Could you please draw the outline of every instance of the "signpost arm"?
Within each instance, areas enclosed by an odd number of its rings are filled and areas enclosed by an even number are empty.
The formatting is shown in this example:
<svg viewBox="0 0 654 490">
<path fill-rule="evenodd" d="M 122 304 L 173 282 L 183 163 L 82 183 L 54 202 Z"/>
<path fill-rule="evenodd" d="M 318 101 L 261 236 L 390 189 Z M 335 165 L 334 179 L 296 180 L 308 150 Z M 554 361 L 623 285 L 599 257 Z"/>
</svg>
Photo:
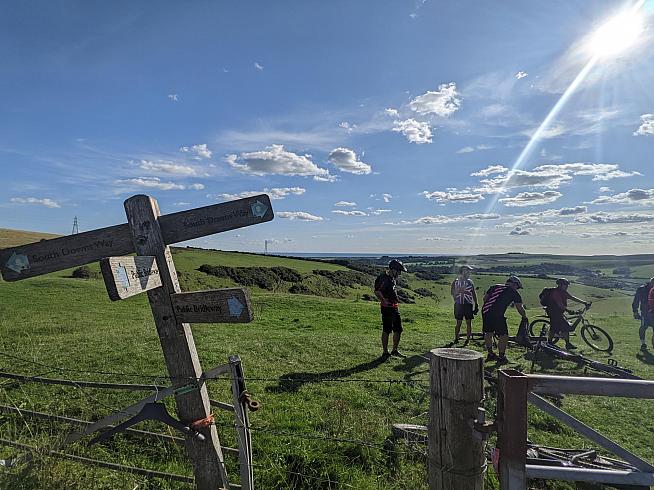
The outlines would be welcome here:
<svg viewBox="0 0 654 490">
<path fill-rule="evenodd" d="M 160 213 L 157 202 L 148 196 L 138 195 L 125 200 L 125 209 L 135 248 L 138 255 L 147 255 L 156 257 L 162 283 L 162 287 L 147 292 L 167 367 L 173 386 L 181 386 L 188 383 L 190 379 L 200 379 L 202 372 L 191 330 L 189 324 L 177 322 L 170 295 L 181 292 L 171 253 L 169 248 L 164 242 L 160 225 L 158 220 Z M 186 447 L 194 467 L 195 481 L 198 489 L 215 490 L 229 487 L 220 443 L 217 431 L 213 424 L 202 431 L 207 440 L 201 441 L 195 438 L 186 437 Z M 198 389 L 189 393 L 176 395 L 177 409 L 180 419 L 185 422 L 190 422 L 208 417 L 210 413 L 210 404 L 206 386 L 203 382 Z"/>
</svg>

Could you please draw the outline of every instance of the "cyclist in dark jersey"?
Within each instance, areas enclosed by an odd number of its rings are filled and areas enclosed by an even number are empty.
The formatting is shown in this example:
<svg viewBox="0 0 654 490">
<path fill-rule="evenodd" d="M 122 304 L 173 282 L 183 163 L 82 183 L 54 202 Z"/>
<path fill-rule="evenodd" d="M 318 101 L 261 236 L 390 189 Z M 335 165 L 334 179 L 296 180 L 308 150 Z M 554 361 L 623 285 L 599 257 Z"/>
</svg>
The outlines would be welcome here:
<svg viewBox="0 0 654 490">
<path fill-rule="evenodd" d="M 572 328 L 564 314 L 567 310 L 567 299 L 589 306 L 589 303 L 573 296 L 567 291 L 570 283 L 566 278 L 559 278 L 556 282 L 557 288 L 550 293 L 547 303 L 546 312 L 550 320 L 550 329 L 548 335 L 548 342 L 552 342 L 554 336 L 564 338 L 566 349 L 573 350 L 577 348 L 569 341 L 569 335 Z"/>
<path fill-rule="evenodd" d="M 398 357 L 406 357 L 398 351 L 401 334 L 403 330 L 399 310 L 399 300 L 396 290 L 396 278 L 403 272 L 408 271 L 401 261 L 393 259 L 389 262 L 387 271 L 377 277 L 374 287 L 376 296 L 380 301 L 380 305 L 383 329 L 381 339 L 383 351 L 382 358 L 388 358 L 390 355 Z M 388 339 L 391 332 L 393 333 L 393 342 L 392 351 L 388 353 Z"/>
<path fill-rule="evenodd" d="M 647 347 L 645 335 L 648 327 L 651 326 L 654 330 L 654 319 L 648 313 L 648 296 L 650 292 L 654 287 L 654 278 L 651 278 L 650 281 L 638 287 L 633 299 L 632 306 L 633 314 L 635 319 L 640 320 L 640 324 L 639 335 L 641 343 L 641 350 L 645 350 Z M 652 339 L 652 346 L 654 349 L 654 333 Z"/>
<path fill-rule="evenodd" d="M 484 303 L 482 309 L 483 330 L 485 343 L 488 354 L 486 360 L 487 362 L 495 360 L 500 364 L 505 364 L 509 362 L 505 354 L 508 341 L 508 328 L 505 316 L 506 311 L 512 303 L 525 321 L 527 321 L 527 316 L 522 303 L 522 299 L 517 290 L 522 288 L 521 280 L 515 276 L 510 276 L 504 285 L 500 284 L 493 285 L 487 291 L 483 299 Z M 493 351 L 493 335 L 499 335 L 498 348 L 499 357 Z"/>
</svg>

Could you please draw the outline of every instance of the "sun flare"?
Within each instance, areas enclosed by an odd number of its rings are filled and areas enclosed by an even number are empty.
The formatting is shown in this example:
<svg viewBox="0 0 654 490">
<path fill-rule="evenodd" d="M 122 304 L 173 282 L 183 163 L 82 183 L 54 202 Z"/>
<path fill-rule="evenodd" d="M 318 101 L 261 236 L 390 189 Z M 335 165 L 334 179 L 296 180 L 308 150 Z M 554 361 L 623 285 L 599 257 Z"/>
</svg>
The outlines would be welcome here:
<svg viewBox="0 0 654 490">
<path fill-rule="evenodd" d="M 643 16 L 638 10 L 629 10 L 617 15 L 609 20 L 595 31 L 590 38 L 588 47 L 592 54 L 599 58 L 606 58 L 615 56 L 626 51 L 635 45 L 639 38 L 644 28 Z"/>
</svg>

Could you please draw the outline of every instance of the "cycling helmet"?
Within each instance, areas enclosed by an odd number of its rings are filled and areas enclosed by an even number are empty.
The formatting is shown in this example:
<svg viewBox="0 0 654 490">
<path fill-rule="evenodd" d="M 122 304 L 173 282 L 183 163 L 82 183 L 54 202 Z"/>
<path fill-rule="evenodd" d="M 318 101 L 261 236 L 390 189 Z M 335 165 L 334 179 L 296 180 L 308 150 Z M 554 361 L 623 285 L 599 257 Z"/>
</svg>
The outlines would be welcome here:
<svg viewBox="0 0 654 490">
<path fill-rule="evenodd" d="M 517 289 L 519 289 L 523 288 L 522 284 L 520 280 L 517 276 L 513 275 L 512 275 L 505 281 L 508 283 L 510 282 L 515 284 L 517 285 Z"/>
<path fill-rule="evenodd" d="M 565 278 L 558 278 L 556 281 L 557 286 L 564 285 L 569 285 L 570 283 L 570 281 Z"/>
<path fill-rule="evenodd" d="M 471 271 L 475 268 L 469 265 L 462 265 L 459 269 L 459 273 L 463 273 L 465 269 Z"/>
<path fill-rule="evenodd" d="M 401 261 L 394 259 L 388 263 L 388 265 L 389 269 L 394 270 L 396 270 L 402 272 L 406 272 L 407 270 L 406 268 Z"/>
</svg>

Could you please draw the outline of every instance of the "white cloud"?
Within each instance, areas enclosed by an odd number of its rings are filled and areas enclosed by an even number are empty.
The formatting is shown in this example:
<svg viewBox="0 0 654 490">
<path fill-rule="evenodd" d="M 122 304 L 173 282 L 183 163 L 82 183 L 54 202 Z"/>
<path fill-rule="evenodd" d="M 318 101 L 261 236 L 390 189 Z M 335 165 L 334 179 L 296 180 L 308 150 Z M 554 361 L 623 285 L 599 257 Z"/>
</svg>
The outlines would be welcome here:
<svg viewBox="0 0 654 490">
<path fill-rule="evenodd" d="M 393 117 L 398 117 L 399 113 L 397 109 L 391 108 L 386 108 L 384 112 L 385 112 L 386 115 Z"/>
<path fill-rule="evenodd" d="M 435 201 L 439 203 L 449 203 L 453 202 L 474 203 L 484 199 L 483 194 L 467 189 L 461 190 L 451 189 L 446 192 L 442 191 L 435 191 L 431 192 L 425 191 L 421 193 L 426 199 Z"/>
<path fill-rule="evenodd" d="M 654 205 L 654 189 L 631 189 L 627 191 L 610 196 L 602 196 L 592 201 L 591 204 L 627 204 L 650 205 Z"/>
<path fill-rule="evenodd" d="M 347 130 L 349 132 L 351 132 L 358 127 L 357 126 L 356 124 L 350 124 L 349 122 L 345 121 L 340 123 L 339 122 L 339 127 L 340 127 Z"/>
<path fill-rule="evenodd" d="M 254 62 L 254 66 L 256 70 L 261 71 L 265 70 L 264 69 L 264 66 L 261 64 L 257 62 Z"/>
<path fill-rule="evenodd" d="M 205 185 L 200 183 L 195 183 L 187 186 L 188 189 L 199 190 L 201 190 L 205 188 Z"/>
<path fill-rule="evenodd" d="M 382 196 L 382 198 L 385 203 L 389 203 L 391 200 L 393 196 L 392 195 L 387 193 L 383 193 Z"/>
<path fill-rule="evenodd" d="M 208 149 L 207 144 L 198 144 L 190 147 L 186 146 L 182 146 L 180 149 L 181 152 L 195 154 L 194 158 L 198 160 L 203 159 L 208 159 L 212 157 L 212 152 Z"/>
<path fill-rule="evenodd" d="M 531 235 L 531 230 L 522 228 L 518 226 L 513 229 L 510 233 L 510 235 L 519 236 Z"/>
<path fill-rule="evenodd" d="M 193 176 L 197 175 L 196 169 L 190 166 L 182 164 L 178 164 L 171 161 L 158 161 L 140 160 L 139 166 L 142 170 L 172 174 Z"/>
<path fill-rule="evenodd" d="M 18 204 L 32 204 L 41 205 L 50 208 L 60 208 L 61 206 L 55 201 L 49 198 L 41 198 L 29 197 L 25 198 L 19 197 L 10 198 L 10 202 Z"/>
<path fill-rule="evenodd" d="M 458 152 L 455 153 L 460 154 L 474 152 L 475 150 L 475 148 L 470 146 L 466 146 L 456 151 Z"/>
<path fill-rule="evenodd" d="M 654 221 L 654 214 L 640 213 L 611 213 L 600 212 L 583 216 L 575 217 L 575 221 L 579 223 L 592 224 L 634 223 L 642 223 Z"/>
<path fill-rule="evenodd" d="M 639 135 L 643 136 L 646 135 L 654 135 L 654 114 L 644 114 L 640 116 L 641 120 L 641 124 L 637 130 L 633 134 L 638 136 Z"/>
<path fill-rule="evenodd" d="M 391 212 L 393 210 L 389 209 L 379 209 L 369 208 L 371 212 L 370 214 L 375 215 L 379 215 Z"/>
<path fill-rule="evenodd" d="M 430 123 L 417 121 L 411 118 L 404 120 L 394 121 L 394 126 L 391 131 L 402 133 L 406 138 L 410 142 L 418 144 L 432 143 L 432 133 L 429 124 Z"/>
<path fill-rule="evenodd" d="M 599 190 L 600 193 L 605 193 L 612 192 L 612 189 L 610 187 L 602 186 L 604 187 L 600 187 Z"/>
<path fill-rule="evenodd" d="M 355 152 L 351 149 L 339 147 L 331 151 L 328 157 L 328 161 L 340 170 L 344 172 L 361 175 L 371 173 L 371 167 L 370 165 L 358 160 Z"/>
<path fill-rule="evenodd" d="M 140 177 L 136 178 L 132 178 L 116 180 L 115 183 L 121 185 L 126 185 L 132 187 L 155 188 L 163 191 L 172 190 L 182 190 L 187 189 L 185 185 L 172 182 L 164 182 L 156 177 Z"/>
<path fill-rule="evenodd" d="M 283 145 L 271 145 L 260 151 L 242 153 L 238 156 L 234 154 L 226 155 L 225 159 L 230 166 L 243 173 L 260 176 L 270 174 L 306 176 L 312 176 L 327 179 L 331 177 L 328 170 L 318 167 L 311 159 L 311 154 L 299 155 L 285 150 Z"/>
<path fill-rule="evenodd" d="M 452 82 L 447 84 L 441 84 L 436 91 L 429 91 L 422 95 L 418 96 L 411 101 L 409 105 L 412 110 L 422 115 L 428 115 L 433 114 L 442 117 L 448 117 L 460 108 L 461 100 L 457 91 L 456 83 Z"/>
<path fill-rule="evenodd" d="M 186 206 L 188 206 L 192 203 L 188 202 L 177 202 L 173 203 L 173 206 L 181 207 Z"/>
<path fill-rule="evenodd" d="M 587 208 L 586 206 L 574 206 L 576 207 L 568 208 L 562 208 L 558 210 L 558 214 L 562 216 L 576 215 L 577 214 L 586 213 L 588 209 Z"/>
<path fill-rule="evenodd" d="M 346 211 L 344 210 L 333 210 L 332 213 L 347 216 L 367 216 L 367 213 L 357 210 Z"/>
<path fill-rule="evenodd" d="M 338 207 L 353 207 L 357 206 L 357 203 L 355 202 L 343 201 L 339 201 L 334 204 L 334 205 Z"/>
<path fill-rule="evenodd" d="M 469 175 L 474 176 L 485 177 L 494 174 L 499 174 L 504 173 L 509 171 L 509 169 L 501 165 L 491 165 Z"/>
<path fill-rule="evenodd" d="M 174 102 L 180 101 L 179 100 L 178 94 L 168 94 L 168 99 Z"/>
<path fill-rule="evenodd" d="M 502 198 L 498 200 L 506 206 L 511 207 L 517 207 L 541 205 L 547 204 L 557 200 L 563 195 L 557 191 L 546 191 L 544 192 L 523 192 L 516 195 L 517 196 Z"/>
<path fill-rule="evenodd" d="M 218 199 L 229 200 L 233 200 L 245 198 L 265 193 L 269 195 L 272 200 L 279 200 L 283 199 L 289 195 L 301 195 L 305 193 L 306 189 L 299 187 L 287 187 L 285 188 L 266 188 L 262 191 L 244 191 L 237 194 L 222 193 L 217 195 Z"/>
<path fill-rule="evenodd" d="M 551 171 L 541 171 L 534 168 L 534 171 L 512 170 L 489 179 L 483 179 L 480 181 L 483 186 L 480 190 L 486 193 L 500 192 L 506 189 L 521 187 L 542 187 L 555 189 L 559 187 L 562 183 L 571 181 L 573 177 L 566 173 Z"/>
<path fill-rule="evenodd" d="M 561 164 L 542 165 L 535 168 L 534 172 L 558 172 L 567 173 L 573 175 L 586 175 L 593 176 L 593 181 L 607 181 L 616 178 L 621 178 L 633 176 L 642 175 L 638 172 L 625 172 L 619 169 L 619 165 L 615 164 L 593 163 L 567 163 Z"/>
<path fill-rule="evenodd" d="M 527 73 L 523 71 L 519 71 L 515 74 L 515 78 L 518 79 L 518 80 L 528 76 L 528 73 Z"/>
<path fill-rule="evenodd" d="M 423 224 L 448 224 L 460 222 L 467 220 L 474 221 L 495 220 L 500 218 L 500 215 L 495 213 L 479 213 L 460 216 L 447 216 L 443 215 L 427 216 L 408 221 L 402 221 L 394 223 L 390 222 L 385 224 L 392 225 Z"/>
<path fill-rule="evenodd" d="M 323 217 L 313 215 L 309 213 L 300 211 L 287 212 L 281 211 L 283 212 L 277 212 L 276 216 L 280 218 L 293 220 L 314 221 L 323 221 Z"/>
</svg>

